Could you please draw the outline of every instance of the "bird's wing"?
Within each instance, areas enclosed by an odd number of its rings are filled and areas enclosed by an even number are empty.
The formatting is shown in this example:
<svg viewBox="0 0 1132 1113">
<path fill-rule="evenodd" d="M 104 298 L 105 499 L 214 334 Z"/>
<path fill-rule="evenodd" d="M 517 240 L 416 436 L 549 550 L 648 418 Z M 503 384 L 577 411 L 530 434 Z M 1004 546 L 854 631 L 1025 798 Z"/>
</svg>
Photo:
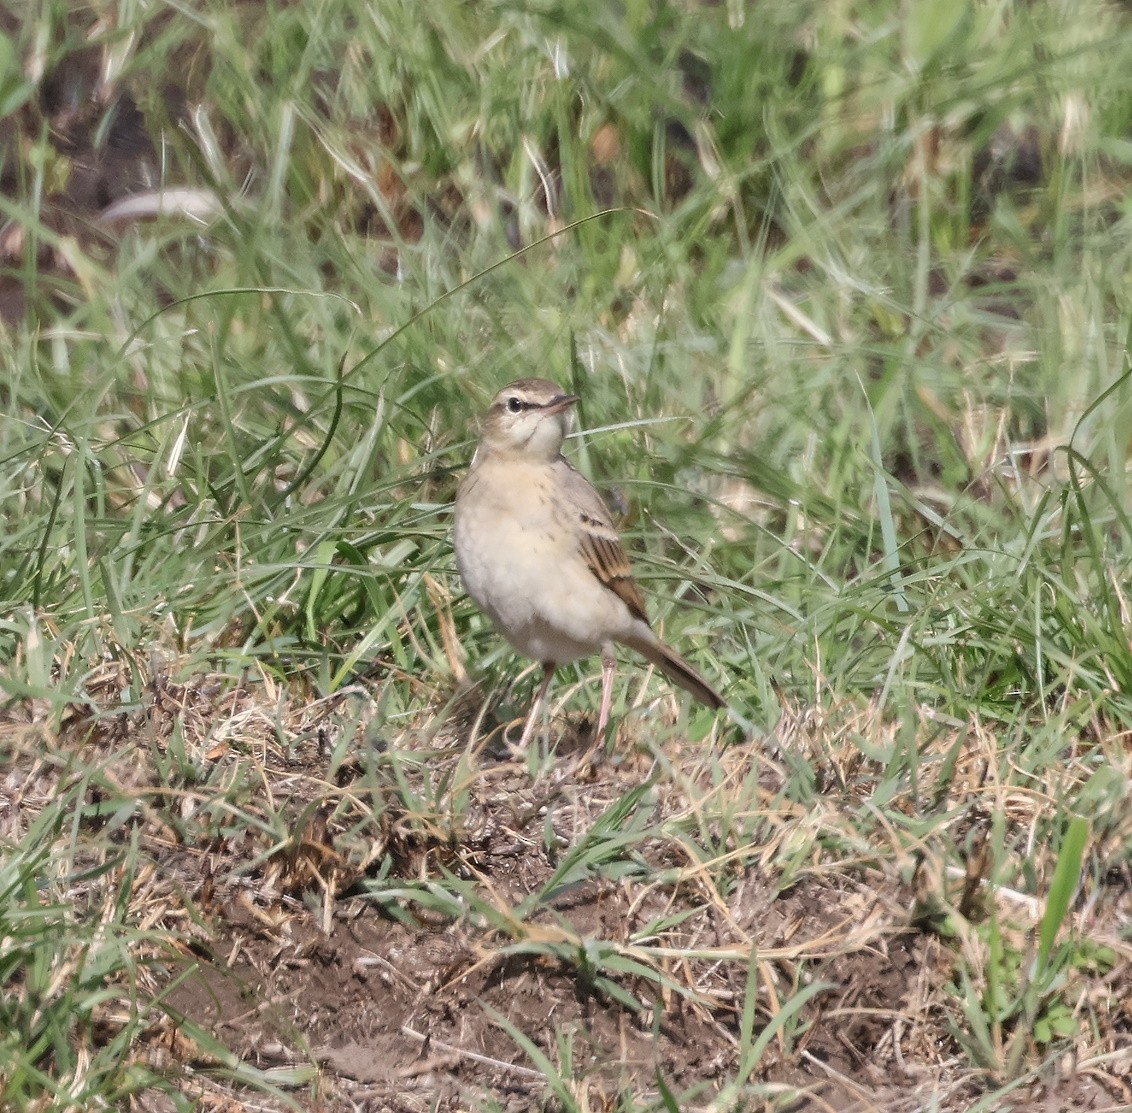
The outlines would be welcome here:
<svg viewBox="0 0 1132 1113">
<path fill-rule="evenodd" d="M 572 527 L 578 530 L 580 551 L 590 570 L 598 580 L 624 601 L 633 615 L 643 621 L 648 622 L 644 600 L 637 585 L 633 579 L 630 565 L 606 505 L 592 485 L 563 459 L 556 461 L 562 469 L 561 482 L 571 514 L 576 516 Z"/>
</svg>

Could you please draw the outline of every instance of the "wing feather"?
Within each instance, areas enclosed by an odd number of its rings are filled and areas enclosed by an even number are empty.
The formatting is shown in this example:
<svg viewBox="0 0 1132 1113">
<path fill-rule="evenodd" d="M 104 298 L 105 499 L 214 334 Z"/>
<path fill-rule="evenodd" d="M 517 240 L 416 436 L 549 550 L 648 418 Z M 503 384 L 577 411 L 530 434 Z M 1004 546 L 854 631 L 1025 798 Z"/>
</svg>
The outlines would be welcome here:
<svg viewBox="0 0 1132 1113">
<path fill-rule="evenodd" d="M 568 496 L 564 503 L 575 517 L 574 528 L 578 529 L 580 551 L 590 570 L 600 582 L 622 599 L 634 616 L 647 623 L 645 604 L 639 588 L 633 579 L 630 564 L 605 504 L 593 486 L 560 457 L 558 463 L 563 470 L 560 478 Z"/>
</svg>

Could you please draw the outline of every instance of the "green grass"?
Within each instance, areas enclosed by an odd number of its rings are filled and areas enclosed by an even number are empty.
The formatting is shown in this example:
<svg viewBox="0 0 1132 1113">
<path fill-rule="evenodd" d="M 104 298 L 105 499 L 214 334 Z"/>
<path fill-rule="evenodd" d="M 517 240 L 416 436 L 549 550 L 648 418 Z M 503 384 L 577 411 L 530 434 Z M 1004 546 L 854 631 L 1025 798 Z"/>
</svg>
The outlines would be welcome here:
<svg viewBox="0 0 1132 1113">
<path fill-rule="evenodd" d="M 708 982 L 671 963 L 712 960 L 697 935 L 709 910 L 732 909 L 713 929 L 732 994 L 721 1102 L 786 1101 L 779 1084 L 817 1030 L 829 968 L 767 946 L 739 906 L 752 880 L 785 897 L 861 886 L 944 948 L 933 1004 L 954 1065 L 939 1108 L 987 1107 L 1049 1071 L 1066 1049 L 1119 1074 L 1128 993 L 1129 735 L 1132 725 L 1130 451 L 1132 25 L 1119 5 L 1083 3 L 575 4 L 68 5 L 39 0 L 0 36 L 1 275 L 27 304 L 0 327 L 0 491 L 7 528 L 0 537 L 0 741 L 8 768 L 49 778 L 53 791 L 0 790 L 0 969 L 12 1038 L 0 1043 L 3 1102 L 22 1110 L 120 1102 L 152 1085 L 190 1094 L 184 1075 L 134 1053 L 176 1010 L 165 995 L 193 929 L 182 917 L 145 923 L 131 879 L 161 857 L 151 831 L 174 831 L 178 847 L 242 846 L 218 881 L 291 878 L 323 807 L 342 870 L 372 906 L 407 924 L 424 912 L 460 923 L 502 958 L 559 962 L 588 996 L 631 1013 L 673 993 L 705 1004 Z M 448 539 L 450 502 L 475 440 L 474 417 L 503 383 L 537 372 L 581 397 L 572 459 L 626 510 L 624 532 L 656 623 L 728 695 L 738 719 L 704 716 L 639 668 L 619 669 L 615 779 L 647 759 L 647 791 L 580 812 L 567 835 L 535 809 L 515 826 L 550 858 L 521 894 L 494 889 L 474 843 L 485 811 L 483 735 L 523 711 L 535 681 L 459 589 Z M 219 202 L 206 226 L 179 215 L 105 228 L 66 191 L 106 151 L 121 90 L 143 111 L 157 181 Z M 635 938 L 577 930 L 555 909 L 585 878 L 673 894 Z M 562 1108 L 586 1105 L 575 1029 L 544 1035 L 496 1017 Z M 596 663 L 561 672 L 552 695 L 552 745 L 597 705 Z M 657 1076 L 623 1081 L 617 1108 L 699 1108 L 705 1096 Z M 324 927 L 339 893 L 308 880 L 287 895 Z M 232 1086 L 274 1087 L 199 1027 Z M 289 812 L 275 776 L 312 745 L 318 757 Z M 556 801 L 562 757 L 539 751 L 527 772 Z M 147 773 L 132 787 L 116 763 L 136 751 Z M 111 998 L 130 1018 L 109 1028 L 92 1020 Z M 167 685 L 183 703 L 158 715 Z"/>
</svg>

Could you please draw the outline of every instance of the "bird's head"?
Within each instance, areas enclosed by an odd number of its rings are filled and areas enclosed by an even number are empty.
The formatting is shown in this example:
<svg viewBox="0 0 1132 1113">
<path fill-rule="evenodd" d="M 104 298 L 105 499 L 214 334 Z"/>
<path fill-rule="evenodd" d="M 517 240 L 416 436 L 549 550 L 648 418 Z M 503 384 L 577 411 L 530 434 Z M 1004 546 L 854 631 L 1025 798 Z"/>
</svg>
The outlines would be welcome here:
<svg viewBox="0 0 1132 1113">
<path fill-rule="evenodd" d="M 516 381 L 503 388 L 495 397 L 483 420 L 482 444 L 494 452 L 550 460 L 558 456 L 568 429 L 569 411 L 578 399 L 562 390 L 558 385 L 546 379 L 529 378 Z"/>
</svg>

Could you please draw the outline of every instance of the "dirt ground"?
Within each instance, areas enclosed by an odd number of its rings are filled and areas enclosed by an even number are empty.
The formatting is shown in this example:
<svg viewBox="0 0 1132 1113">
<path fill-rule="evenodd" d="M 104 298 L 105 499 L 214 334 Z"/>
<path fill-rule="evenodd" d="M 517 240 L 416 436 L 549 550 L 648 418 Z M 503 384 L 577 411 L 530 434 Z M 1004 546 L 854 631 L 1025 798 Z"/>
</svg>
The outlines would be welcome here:
<svg viewBox="0 0 1132 1113">
<path fill-rule="evenodd" d="M 515 760 L 483 752 L 469 761 L 465 721 L 427 743 L 422 734 L 389 746 L 374 725 L 378 693 L 359 686 L 339 700 L 287 704 L 271 687 L 198 678 L 187 684 L 154 683 L 144 713 L 75 714 L 52 736 L 33 703 L 8 709 L 0 733 L 7 760 L 0 838 L 14 838 L 73 772 L 75 756 L 101 770 L 88 791 L 93 802 L 134 801 L 138 816 L 109 842 L 94 824 L 87 853 L 106 856 L 135 828 L 145 863 L 133 880 L 130 916 L 168 942 L 138 948 L 150 992 L 166 996 L 134 1054 L 207 1109 L 415 1110 L 616 1108 L 619 1093 L 681 1095 L 681 1109 L 708 1109 L 739 1070 L 748 970 L 755 983 L 754 1036 L 773 1030 L 750 1076 L 760 1087 L 741 1109 L 900 1111 L 969 1109 L 994 1081 L 959 1052 L 946 1005 L 954 957 L 940 936 L 913 922 L 914 892 L 882 862 L 813 859 L 787 889 L 766 865 L 782 846 L 730 848 L 736 867 L 727 875 L 690 859 L 687 842 L 660 836 L 712 793 L 690 748 L 678 742 L 668 755 L 688 776 L 680 790 L 663 778 L 609 829 L 612 848 L 596 867 L 560 874 L 573 846 L 656 772 L 652 755 L 632 738 L 610 756 L 590 757 L 570 740 L 590 724 L 557 719 L 563 753 L 535 776 Z M 1079 1068 L 1069 1059 L 991 1108 L 1105 1110 L 1132 1108 L 1132 1089 L 1117 1071 Z M 715 756 L 732 780 L 756 771 L 761 799 L 773 798 L 779 773 L 765 742 L 729 745 Z M 275 1098 L 240 1082 L 240 1063 L 285 1081 Z M 137 1109 L 171 1110 L 170 1099 L 154 1088 L 134 1098 Z M 537 909 L 519 907 L 559 871 L 559 883 Z M 1127 918 L 1132 897 L 1114 878 L 1113 905 Z M 649 828 L 617 846 L 616 835 L 640 822 Z M 766 829 L 774 845 L 791 826 L 777 821 Z M 183 776 L 158 768 L 174 752 Z M 107 1009 L 104 1039 L 115 1032 L 114 1009 Z M 105 693 L 122 690 L 108 670 Z"/>
</svg>

